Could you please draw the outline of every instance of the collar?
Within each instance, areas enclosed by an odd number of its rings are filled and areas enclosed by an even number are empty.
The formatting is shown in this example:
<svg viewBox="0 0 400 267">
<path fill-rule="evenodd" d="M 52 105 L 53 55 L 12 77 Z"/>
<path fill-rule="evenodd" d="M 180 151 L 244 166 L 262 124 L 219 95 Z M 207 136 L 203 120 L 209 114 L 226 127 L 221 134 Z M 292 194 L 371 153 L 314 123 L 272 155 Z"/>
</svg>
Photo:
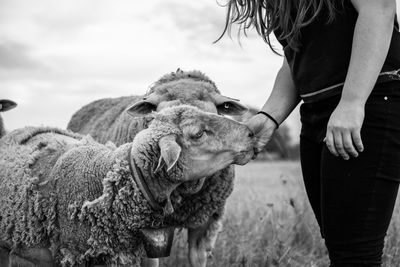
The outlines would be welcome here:
<svg viewBox="0 0 400 267">
<path fill-rule="evenodd" d="M 128 155 L 128 159 L 130 171 L 136 184 L 138 185 L 139 189 L 149 203 L 151 207 L 155 210 L 160 211 L 164 210 L 163 209 L 160 205 L 155 199 L 147 184 L 142 172 L 140 168 L 137 167 L 136 163 L 131 155 L 131 152 L 132 148 L 130 148 L 129 151 Z"/>
</svg>

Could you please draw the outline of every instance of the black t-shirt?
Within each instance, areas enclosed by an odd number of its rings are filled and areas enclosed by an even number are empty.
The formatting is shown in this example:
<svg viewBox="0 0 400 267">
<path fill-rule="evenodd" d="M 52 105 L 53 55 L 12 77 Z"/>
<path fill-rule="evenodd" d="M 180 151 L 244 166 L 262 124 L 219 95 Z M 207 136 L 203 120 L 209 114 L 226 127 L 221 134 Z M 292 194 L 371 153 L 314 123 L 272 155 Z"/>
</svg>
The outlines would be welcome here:
<svg viewBox="0 0 400 267">
<path fill-rule="evenodd" d="M 284 49 L 284 54 L 289 64 L 294 84 L 303 100 L 313 102 L 340 93 L 346 76 L 350 60 L 353 37 L 356 22 L 358 15 L 350 0 L 345 0 L 343 9 L 338 12 L 333 22 L 327 24 L 326 20 L 327 16 L 326 11 L 322 11 L 320 15 L 310 24 L 302 28 L 300 34 L 300 44 L 299 49 L 295 50 L 288 46 L 286 40 L 278 39 Z M 395 71 L 400 69 L 400 34 L 398 30 L 397 19 L 394 24 L 393 35 L 389 51 L 380 76 L 377 82 L 395 79 L 400 79 L 400 75 Z M 274 33 L 278 37 L 280 33 L 279 30 Z"/>
</svg>

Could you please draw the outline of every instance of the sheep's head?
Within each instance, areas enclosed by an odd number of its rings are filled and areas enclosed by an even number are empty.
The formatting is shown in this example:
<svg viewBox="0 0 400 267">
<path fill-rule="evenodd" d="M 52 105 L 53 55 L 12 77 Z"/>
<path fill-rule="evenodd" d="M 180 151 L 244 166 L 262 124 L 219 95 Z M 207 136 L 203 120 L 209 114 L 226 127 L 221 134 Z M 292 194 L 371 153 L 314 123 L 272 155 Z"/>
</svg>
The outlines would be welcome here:
<svg viewBox="0 0 400 267">
<path fill-rule="evenodd" d="M 4 112 L 12 109 L 17 105 L 16 103 L 10 100 L 2 99 L 0 99 L 0 112 Z"/>
<path fill-rule="evenodd" d="M 127 109 L 128 113 L 134 116 L 141 116 L 149 113 L 153 111 L 159 111 L 165 108 L 178 105 L 185 104 L 191 105 L 199 108 L 204 111 L 226 115 L 240 115 L 246 112 L 247 108 L 234 99 L 221 95 L 214 82 L 202 73 L 198 71 L 193 71 L 185 72 L 179 69 L 175 72 L 165 75 L 156 82 L 142 100 L 137 102 Z"/>
<path fill-rule="evenodd" d="M 173 176 L 181 182 L 194 181 L 211 175 L 218 171 L 223 169 L 232 164 L 238 164 L 243 165 L 250 161 L 253 155 L 253 134 L 245 125 L 225 117 L 207 112 L 202 111 L 197 108 L 186 105 L 169 108 L 154 114 L 154 119 L 147 131 L 154 133 L 161 133 L 158 139 L 160 157 L 156 168 L 156 172 L 162 169 Z"/>
</svg>

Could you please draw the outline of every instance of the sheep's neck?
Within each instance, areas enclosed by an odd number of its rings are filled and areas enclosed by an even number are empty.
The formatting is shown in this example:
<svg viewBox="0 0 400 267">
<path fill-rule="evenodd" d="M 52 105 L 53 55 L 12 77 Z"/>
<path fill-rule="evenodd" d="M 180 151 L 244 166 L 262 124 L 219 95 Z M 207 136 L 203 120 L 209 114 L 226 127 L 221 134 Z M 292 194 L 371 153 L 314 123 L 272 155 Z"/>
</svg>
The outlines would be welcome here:
<svg viewBox="0 0 400 267">
<path fill-rule="evenodd" d="M 173 182 L 172 180 L 168 179 L 168 175 L 164 169 L 163 169 L 156 173 L 152 169 L 153 164 L 148 164 L 148 162 L 157 162 L 158 158 L 155 156 L 146 155 L 146 160 L 140 157 L 137 157 L 134 155 L 138 155 L 136 151 L 132 150 L 130 153 L 130 165 L 132 169 L 132 174 L 137 182 L 142 183 L 141 190 L 143 194 L 150 203 L 151 206 L 156 209 L 163 209 L 165 213 L 172 213 L 173 211 L 170 196 L 172 192 L 181 183 Z"/>
</svg>

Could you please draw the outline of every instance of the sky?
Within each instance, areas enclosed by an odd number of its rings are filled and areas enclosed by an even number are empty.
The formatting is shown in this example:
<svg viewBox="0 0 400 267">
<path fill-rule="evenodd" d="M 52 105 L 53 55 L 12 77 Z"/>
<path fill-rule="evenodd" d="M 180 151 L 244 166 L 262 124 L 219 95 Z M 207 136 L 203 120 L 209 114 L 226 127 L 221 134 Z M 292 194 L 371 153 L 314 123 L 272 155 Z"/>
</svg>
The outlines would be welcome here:
<svg viewBox="0 0 400 267">
<path fill-rule="evenodd" d="M 261 108 L 270 93 L 275 76 L 281 65 L 283 58 L 272 53 L 267 45 L 256 34 L 251 34 L 239 42 L 235 35 L 230 38 L 226 36 L 220 42 L 213 44 L 223 30 L 226 10 L 216 0 L 200 1 L 166 0 L 139 1 L 125 0 L 70 0 L 66 1 L 44 0 L 0 0 L 0 99 L 10 99 L 18 103 L 18 107 L 3 114 L 6 129 L 10 130 L 29 125 L 44 125 L 65 128 L 73 113 L 86 104 L 100 98 L 144 94 L 150 85 L 163 75 L 179 68 L 186 70 L 196 69 L 203 72 L 213 80 L 224 95 L 239 99 L 246 105 Z M 299 117 L 296 109 L 287 121 L 294 139 L 298 138 L 299 126 Z"/>
</svg>

